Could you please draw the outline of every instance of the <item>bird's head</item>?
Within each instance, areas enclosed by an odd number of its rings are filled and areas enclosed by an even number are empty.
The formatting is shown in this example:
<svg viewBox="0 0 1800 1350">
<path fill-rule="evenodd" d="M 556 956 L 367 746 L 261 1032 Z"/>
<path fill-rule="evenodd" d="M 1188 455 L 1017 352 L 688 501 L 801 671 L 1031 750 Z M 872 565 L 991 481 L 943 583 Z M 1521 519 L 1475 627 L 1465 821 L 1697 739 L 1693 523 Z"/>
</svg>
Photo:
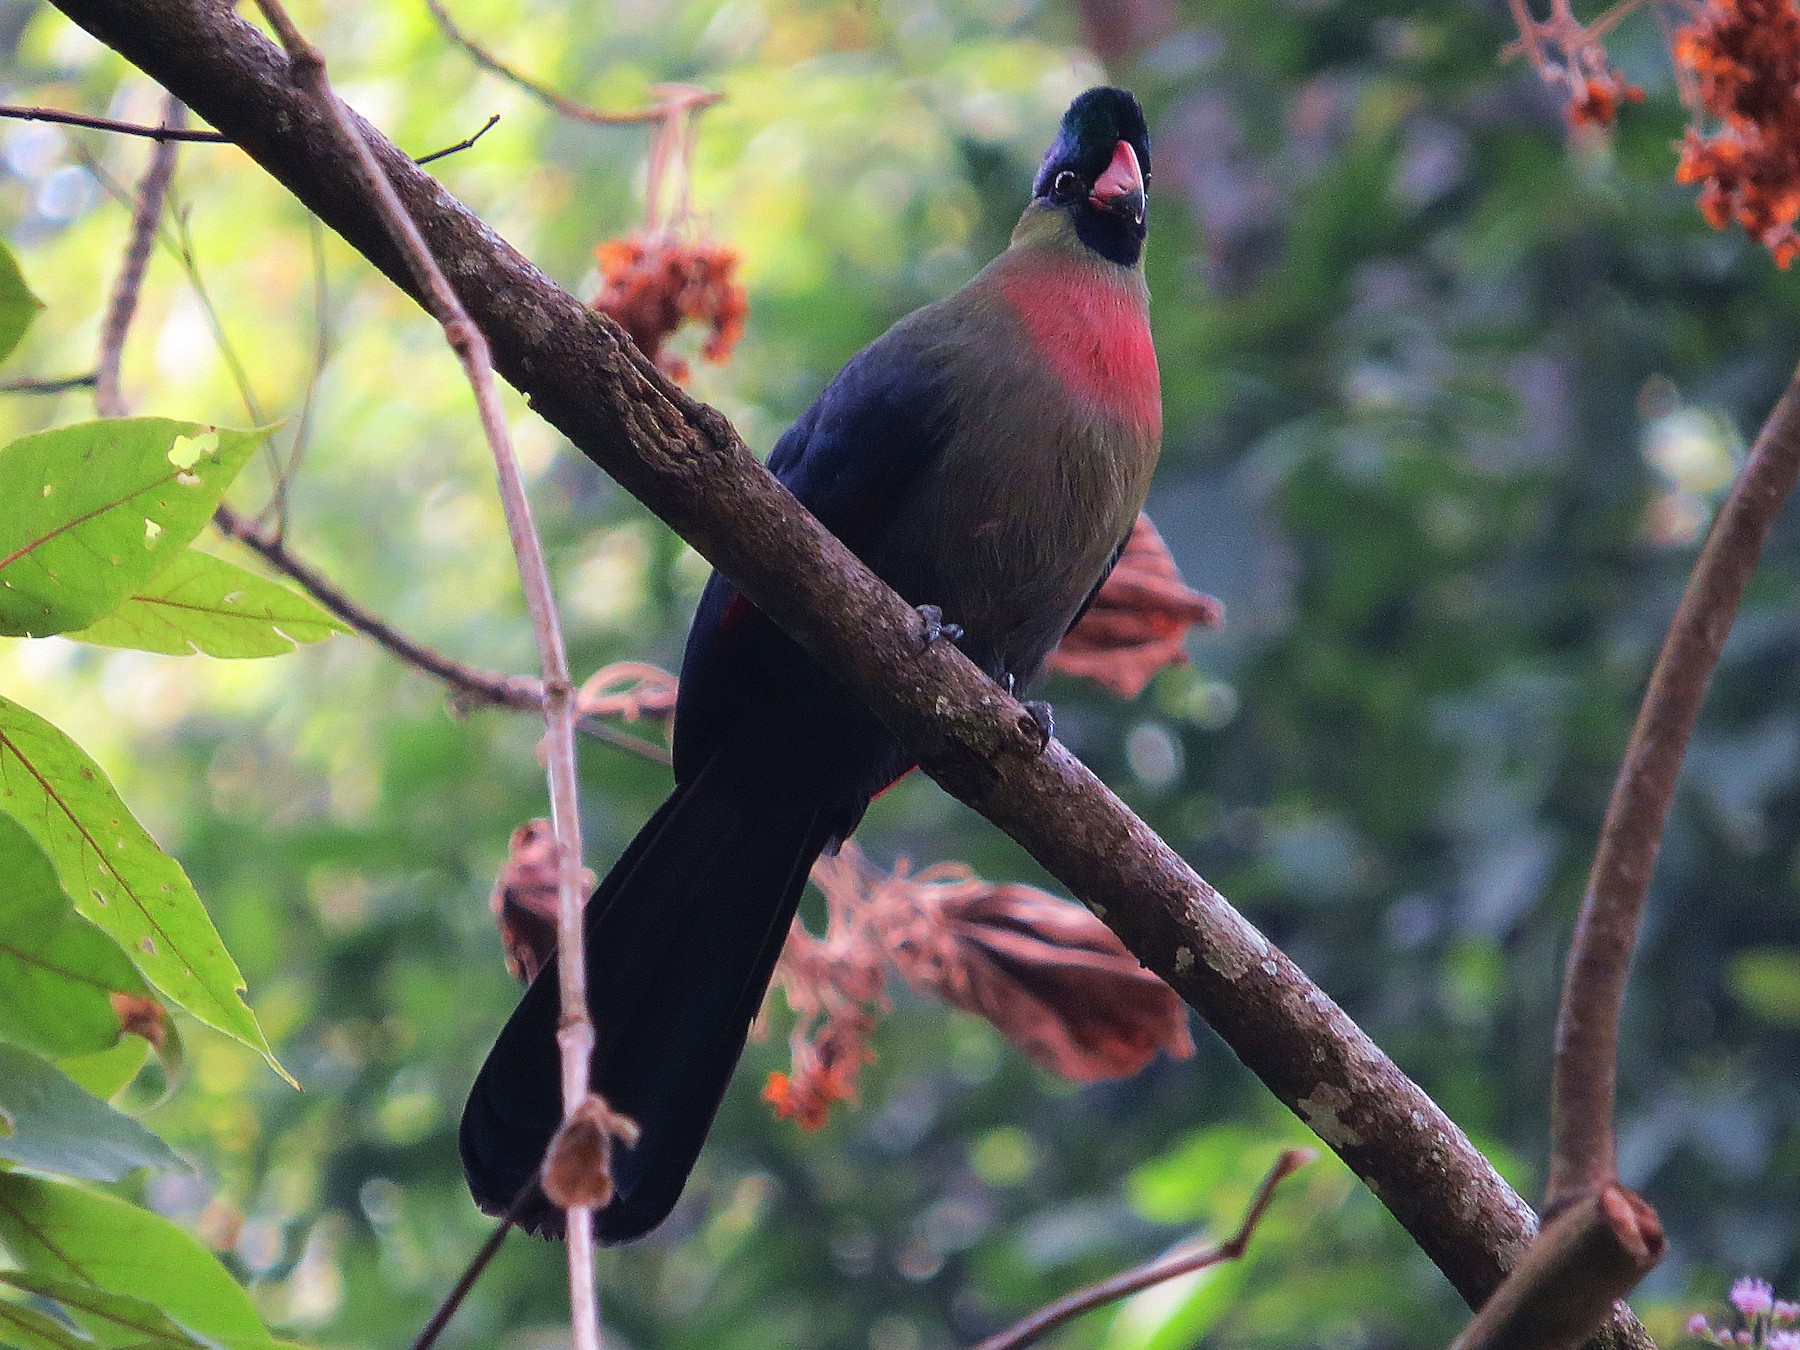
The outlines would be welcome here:
<svg viewBox="0 0 1800 1350">
<path fill-rule="evenodd" d="M 1108 260 L 1129 267 L 1139 262 L 1147 230 L 1147 185 L 1151 175 L 1150 139 L 1144 114 L 1134 95 L 1122 89 L 1102 86 L 1079 94 L 1063 116 L 1058 136 L 1046 154 L 1035 181 L 1033 207 L 1061 212 L 1069 217 L 1082 244 Z"/>
</svg>

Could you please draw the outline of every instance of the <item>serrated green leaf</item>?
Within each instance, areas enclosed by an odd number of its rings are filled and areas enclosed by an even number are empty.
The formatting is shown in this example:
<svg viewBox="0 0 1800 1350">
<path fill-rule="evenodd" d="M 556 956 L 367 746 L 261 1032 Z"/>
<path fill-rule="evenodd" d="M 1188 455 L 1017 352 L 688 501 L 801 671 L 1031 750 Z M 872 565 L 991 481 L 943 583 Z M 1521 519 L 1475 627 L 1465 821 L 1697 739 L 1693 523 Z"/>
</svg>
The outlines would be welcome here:
<svg viewBox="0 0 1800 1350">
<path fill-rule="evenodd" d="M 165 1142 L 135 1120 L 91 1096 L 49 1062 L 17 1046 L 0 1044 L 0 1117 L 11 1129 L 0 1136 L 0 1158 L 32 1169 L 84 1180 L 117 1182 L 137 1169 L 185 1170 L 185 1166 Z"/>
<path fill-rule="evenodd" d="M 27 1275 L 88 1284 L 105 1291 L 144 1300 L 199 1335 L 234 1347 L 267 1346 L 271 1339 L 246 1292 L 197 1240 L 164 1218 L 109 1195 L 72 1185 L 11 1173 L 0 1173 L 0 1239 Z"/>
<path fill-rule="evenodd" d="M 0 813 L 0 1039 L 15 1041 L 54 1057 L 95 1053 L 114 1047 L 120 1041 L 120 1018 L 111 1001 L 112 993 L 146 993 L 142 978 L 113 938 L 76 913 L 46 852 L 12 816 Z"/>
<path fill-rule="evenodd" d="M 0 243 L 0 360 L 10 355 L 44 305 L 29 289 L 15 256 L 10 248 Z"/>
<path fill-rule="evenodd" d="M 24 1272 L 0 1272 L 0 1283 L 58 1302 L 102 1344 L 127 1344 L 156 1347 L 160 1350 L 209 1350 L 212 1343 L 192 1333 L 153 1304 L 145 1300 L 100 1289 L 89 1284 Z"/>
<path fill-rule="evenodd" d="M 20 1350 L 91 1350 L 90 1343 L 44 1312 L 18 1303 L 0 1300 L 0 1344 Z"/>
<path fill-rule="evenodd" d="M 241 993 L 245 983 L 184 872 L 139 825 L 98 766 L 60 730 L 28 710 L 0 696 L 0 811 L 12 816 L 49 857 L 77 911 L 111 935 L 155 988 L 204 1022 L 256 1049 L 284 1076 Z"/>
<path fill-rule="evenodd" d="M 312 643 L 349 630 L 306 597 L 286 587 L 210 555 L 189 548 L 95 625 L 65 634 L 72 639 L 104 646 L 125 647 L 171 655 L 203 654 L 218 658 L 250 658 L 290 653 L 298 643 Z"/>
<path fill-rule="evenodd" d="M 0 550 L 0 634 L 37 637 L 92 625 L 138 590 L 182 553 L 209 518 L 234 477 L 267 431 L 233 431 L 159 418 L 131 418 L 84 423 L 27 436 L 0 450 Z"/>
</svg>

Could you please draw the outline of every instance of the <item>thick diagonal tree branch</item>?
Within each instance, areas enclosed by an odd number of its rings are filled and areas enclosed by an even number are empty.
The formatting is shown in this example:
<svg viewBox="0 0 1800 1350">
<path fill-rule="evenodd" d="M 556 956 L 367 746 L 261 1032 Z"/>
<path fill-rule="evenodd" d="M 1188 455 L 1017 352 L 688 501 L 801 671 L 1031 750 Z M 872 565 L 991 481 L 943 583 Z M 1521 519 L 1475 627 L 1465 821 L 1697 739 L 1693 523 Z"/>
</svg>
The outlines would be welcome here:
<svg viewBox="0 0 1800 1350">
<path fill-rule="evenodd" d="M 545 278 L 375 131 L 363 131 L 471 315 L 491 341 L 496 367 L 549 421 L 735 581 L 780 625 L 853 686 L 944 786 L 1012 834 L 1210 1022 L 1251 1069 L 1359 1173 L 1471 1303 L 1495 1287 L 1534 1227 L 1534 1216 L 1453 1123 L 1317 987 L 1059 744 L 1040 754 L 1034 723 L 951 645 L 922 643 L 917 614 L 811 517 L 754 459 L 718 412 L 687 399 L 607 321 Z M 317 110 L 287 88 L 282 55 L 217 0 L 54 0 L 61 11 L 162 83 L 236 143 L 404 289 L 413 283 Z M 1649 1344 L 1625 1313 L 1611 1324 L 1614 1335 Z"/>
</svg>

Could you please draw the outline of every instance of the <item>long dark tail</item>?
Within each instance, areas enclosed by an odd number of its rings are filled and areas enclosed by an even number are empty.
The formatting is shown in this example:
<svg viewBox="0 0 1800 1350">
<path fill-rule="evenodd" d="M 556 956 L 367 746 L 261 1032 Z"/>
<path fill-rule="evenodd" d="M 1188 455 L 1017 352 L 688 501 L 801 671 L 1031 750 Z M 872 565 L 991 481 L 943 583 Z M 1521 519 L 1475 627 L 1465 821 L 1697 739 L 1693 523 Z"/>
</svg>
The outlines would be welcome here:
<svg viewBox="0 0 1800 1350">
<path fill-rule="evenodd" d="M 614 1151 L 615 1198 L 596 1216 L 596 1233 L 604 1243 L 639 1238 L 667 1217 L 693 1167 L 762 999 L 812 863 L 826 840 L 817 806 L 784 801 L 714 761 L 671 795 L 641 830 L 590 901 L 586 921 L 589 999 L 597 1034 L 592 1083 L 613 1108 L 635 1119 L 643 1132 L 635 1147 Z M 475 1081 L 461 1124 L 460 1149 L 471 1192 L 484 1212 L 503 1215 L 533 1179 L 561 1116 L 557 1030 L 559 1011 L 557 968 L 553 962 L 542 971 L 507 1022 Z M 539 1193 L 526 1201 L 517 1223 L 541 1236 L 561 1236 L 564 1216 Z"/>
</svg>

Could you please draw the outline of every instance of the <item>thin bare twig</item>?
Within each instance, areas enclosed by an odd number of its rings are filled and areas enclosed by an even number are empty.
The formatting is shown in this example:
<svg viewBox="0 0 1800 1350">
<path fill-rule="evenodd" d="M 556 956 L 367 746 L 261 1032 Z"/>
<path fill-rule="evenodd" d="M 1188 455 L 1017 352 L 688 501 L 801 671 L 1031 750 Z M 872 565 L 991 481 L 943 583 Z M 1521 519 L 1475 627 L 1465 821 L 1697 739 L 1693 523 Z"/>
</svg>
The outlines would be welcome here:
<svg viewBox="0 0 1800 1350">
<path fill-rule="evenodd" d="M 562 1009 L 557 1041 L 561 1050 L 565 1123 L 574 1119 L 591 1097 L 589 1071 L 595 1036 L 587 1005 L 584 939 L 581 844 L 574 743 L 574 693 L 548 569 L 498 393 L 487 341 L 468 315 L 412 217 L 349 112 L 328 83 L 323 57 L 294 26 L 279 0 L 258 0 L 258 6 L 286 50 L 293 85 L 313 97 L 352 156 L 357 176 L 395 246 L 401 250 L 432 313 L 464 367 L 494 459 L 502 501 L 544 672 L 544 708 L 551 817 L 559 864 L 559 979 Z M 574 1350 L 600 1350 L 591 1207 L 572 1206 L 566 1216 L 572 1332 Z"/>
<path fill-rule="evenodd" d="M 231 139 L 216 131 L 165 125 L 154 127 L 43 107 L 0 106 L 0 118 L 53 123 L 151 139 L 164 143 L 172 142 L 229 144 Z"/>
<path fill-rule="evenodd" d="M 459 662 L 401 633 L 385 620 L 351 598 L 314 566 L 294 553 L 283 538 L 245 518 L 224 503 L 215 511 L 214 524 L 222 533 L 248 546 L 277 570 L 301 586 L 321 607 L 404 663 L 442 682 L 465 706 L 491 706 L 542 714 L 544 707 L 543 684 L 537 677 L 505 674 Z M 672 760 L 667 748 L 620 731 L 596 717 L 582 717 L 577 725 L 584 734 L 656 763 L 668 765 Z"/>
<path fill-rule="evenodd" d="M 1022 1350 L 1078 1316 L 1164 1282 L 1216 1265 L 1241 1258 L 1281 1182 L 1301 1167 L 1316 1159 L 1317 1153 L 1309 1149 L 1286 1149 L 1261 1181 L 1235 1233 L 1224 1242 L 1211 1247 L 1172 1253 L 1063 1297 L 980 1343 L 974 1350 Z"/>
<path fill-rule="evenodd" d="M 471 148 L 497 124 L 500 119 L 500 114 L 491 114 L 481 128 L 471 135 L 452 145 L 417 158 L 415 162 L 422 166 Z"/>
<path fill-rule="evenodd" d="M 445 36 L 464 51 L 478 66 L 510 82 L 563 116 L 594 125 L 630 125 L 661 121 L 667 109 L 660 103 L 649 108 L 618 112 L 604 112 L 570 99 L 503 62 L 463 32 L 455 23 L 440 0 L 426 0 L 430 12 Z M 719 101 L 722 95 L 706 94 L 696 106 L 708 106 Z"/>
<path fill-rule="evenodd" d="M 77 389 L 94 387 L 98 379 L 95 372 L 68 377 L 49 379 L 30 377 L 20 378 L 0 383 L 0 394 L 25 394 L 44 395 L 59 394 Z"/>
<path fill-rule="evenodd" d="M 430 1350 L 497 1253 L 522 1208 L 536 1197 L 537 1188 L 535 1179 L 522 1189 L 490 1235 L 464 1269 L 455 1284 L 439 1305 L 412 1344 L 409 1350 Z"/>
<path fill-rule="evenodd" d="M 1800 471 L 1800 373 L 1797 369 L 1759 436 L 1711 531 L 1681 601 L 1644 697 L 1611 797 L 1573 939 L 1556 1030 L 1551 1109 L 1553 1148 L 1544 1208 L 1549 1213 L 1616 1180 L 1614 1113 L 1618 1030 L 1633 946 L 1680 769 L 1713 670 L 1766 539 Z"/>
<path fill-rule="evenodd" d="M 0 105 L 0 119 L 37 121 L 150 139 L 163 144 L 178 143 L 231 144 L 230 138 L 214 130 L 185 128 L 166 119 L 162 125 L 151 126 L 50 108 Z M 454 144 L 415 159 L 415 164 L 424 165 L 470 148 L 500 120 L 500 114 L 493 114 L 482 127 L 470 136 Z"/>
<path fill-rule="evenodd" d="M 94 397 L 96 409 L 102 417 L 124 417 L 128 410 L 119 384 L 124 343 L 136 311 L 166 197 L 175 171 L 178 151 L 176 141 L 163 138 L 152 149 L 149 162 L 137 188 L 121 270 L 110 297 L 102 324 Z M 179 130 L 185 120 L 185 108 L 175 97 L 165 94 L 161 123 L 165 129 Z"/>
</svg>

